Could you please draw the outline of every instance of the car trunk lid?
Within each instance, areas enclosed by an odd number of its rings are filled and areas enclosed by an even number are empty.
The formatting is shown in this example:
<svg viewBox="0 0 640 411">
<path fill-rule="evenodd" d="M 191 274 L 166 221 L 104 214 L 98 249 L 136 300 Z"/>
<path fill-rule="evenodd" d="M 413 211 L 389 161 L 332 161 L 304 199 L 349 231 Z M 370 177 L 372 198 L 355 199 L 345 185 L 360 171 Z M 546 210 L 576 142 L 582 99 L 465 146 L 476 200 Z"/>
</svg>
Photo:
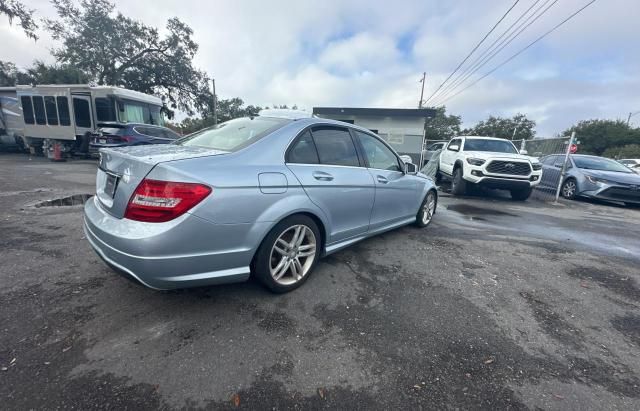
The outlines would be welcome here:
<svg viewBox="0 0 640 411">
<path fill-rule="evenodd" d="M 102 206 L 107 212 L 118 218 L 123 218 L 127 205 L 132 194 L 140 183 L 156 165 L 161 163 L 192 158 L 225 154 L 227 152 L 200 147 L 175 145 L 157 145 L 112 148 L 100 150 L 100 161 L 96 179 L 96 195 Z"/>
</svg>

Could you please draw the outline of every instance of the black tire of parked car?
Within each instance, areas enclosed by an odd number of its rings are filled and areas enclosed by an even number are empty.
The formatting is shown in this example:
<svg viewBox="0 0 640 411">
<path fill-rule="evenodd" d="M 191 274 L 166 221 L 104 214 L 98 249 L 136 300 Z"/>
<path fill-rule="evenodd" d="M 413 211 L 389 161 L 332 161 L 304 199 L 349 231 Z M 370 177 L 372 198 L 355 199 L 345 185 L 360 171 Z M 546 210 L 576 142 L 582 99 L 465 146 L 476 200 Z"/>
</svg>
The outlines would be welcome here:
<svg viewBox="0 0 640 411">
<path fill-rule="evenodd" d="M 568 178 L 563 184 L 561 188 L 561 192 L 562 196 L 566 199 L 572 200 L 576 198 L 577 192 L 577 183 L 575 179 L 573 178 Z M 571 190 L 572 186 L 574 188 Z"/>
<path fill-rule="evenodd" d="M 463 178 L 463 170 L 461 167 L 457 167 L 454 171 L 451 186 L 451 190 L 452 194 L 457 195 L 464 195 L 467 190 L 467 182 Z"/>
<path fill-rule="evenodd" d="M 316 223 L 309 217 L 305 215 L 293 215 L 279 222 L 267 235 L 260 246 L 255 256 L 252 266 L 253 273 L 259 281 L 274 293 L 285 293 L 293 290 L 304 284 L 315 268 L 320 257 L 323 244 L 323 240 L 319 229 Z M 306 274 L 299 280 L 293 284 L 285 285 L 276 282 L 271 275 L 270 266 L 271 251 L 280 234 L 289 228 L 296 225 L 304 225 L 313 231 L 316 239 L 316 251 L 315 258 L 312 265 Z"/>
<path fill-rule="evenodd" d="M 425 208 L 425 204 L 429 203 L 430 201 L 435 200 L 435 207 L 437 207 L 437 197 L 435 192 L 432 190 L 428 192 L 420 206 L 420 208 L 416 216 L 415 225 L 420 228 L 424 228 L 430 224 L 432 220 L 432 218 L 425 223 L 423 218 L 426 211 Z M 436 212 L 434 207 L 433 214 Z"/>
<path fill-rule="evenodd" d="M 530 196 L 533 190 L 529 187 L 530 188 L 516 189 L 510 190 L 511 197 L 513 200 L 520 201 L 526 201 Z"/>
</svg>

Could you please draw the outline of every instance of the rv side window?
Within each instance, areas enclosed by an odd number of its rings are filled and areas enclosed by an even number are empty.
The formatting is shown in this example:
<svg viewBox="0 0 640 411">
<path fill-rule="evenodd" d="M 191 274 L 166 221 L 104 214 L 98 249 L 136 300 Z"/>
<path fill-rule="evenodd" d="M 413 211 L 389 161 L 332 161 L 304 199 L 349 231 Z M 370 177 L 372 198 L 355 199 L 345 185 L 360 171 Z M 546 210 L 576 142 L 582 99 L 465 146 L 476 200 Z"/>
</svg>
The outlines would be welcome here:
<svg viewBox="0 0 640 411">
<path fill-rule="evenodd" d="M 23 112 L 24 120 L 26 124 L 34 124 L 34 117 L 33 108 L 32 104 L 31 97 L 27 96 L 21 96 L 21 103 L 23 110 Z"/>
<path fill-rule="evenodd" d="M 52 96 L 45 96 L 44 99 L 45 104 L 47 121 L 49 125 L 58 125 L 58 117 L 55 98 Z"/>
<path fill-rule="evenodd" d="M 75 121 L 77 127 L 90 128 L 91 126 L 91 121 L 90 110 L 88 101 L 83 99 L 77 98 L 73 98 L 73 105 L 74 109 Z"/>
<path fill-rule="evenodd" d="M 60 125 L 65 126 L 70 126 L 70 118 L 69 107 L 67 97 L 63 96 L 57 96 L 57 103 Z"/>
<path fill-rule="evenodd" d="M 112 100 L 107 98 L 95 98 L 95 105 L 97 117 L 97 121 L 116 121 L 114 108 Z"/>
<path fill-rule="evenodd" d="M 42 96 L 33 96 L 33 103 L 36 123 L 39 125 L 46 125 L 46 117 L 45 112 L 44 101 Z"/>
</svg>

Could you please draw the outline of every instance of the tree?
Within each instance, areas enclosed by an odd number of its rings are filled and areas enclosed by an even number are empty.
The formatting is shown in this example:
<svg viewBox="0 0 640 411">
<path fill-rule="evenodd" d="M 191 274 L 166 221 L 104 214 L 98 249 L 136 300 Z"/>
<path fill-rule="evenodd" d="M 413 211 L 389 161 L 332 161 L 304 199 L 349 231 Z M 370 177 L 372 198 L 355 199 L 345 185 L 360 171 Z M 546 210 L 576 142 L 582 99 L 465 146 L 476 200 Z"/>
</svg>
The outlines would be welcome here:
<svg viewBox="0 0 640 411">
<path fill-rule="evenodd" d="M 582 121 L 561 133 L 562 136 L 570 136 L 573 130 L 576 132 L 576 136 L 580 143 L 579 149 L 581 153 L 589 154 L 602 155 L 606 150 L 631 144 L 640 144 L 640 129 L 630 127 L 625 121 L 619 120 L 613 120 L 594 119 Z"/>
<path fill-rule="evenodd" d="M 31 84 L 79 84 L 88 82 L 88 76 L 77 68 L 66 65 L 55 64 L 53 65 L 48 65 L 41 61 L 35 61 L 32 67 L 20 71 L 13 63 L 0 61 L 0 86 L 14 86 L 20 84 L 26 85 Z"/>
<path fill-rule="evenodd" d="M 224 122 L 235 118 L 251 116 L 256 116 L 261 109 L 260 107 L 251 105 L 245 106 L 243 100 L 237 97 L 235 98 L 219 100 L 217 106 L 217 113 L 218 123 Z M 188 134 L 214 125 L 214 118 L 212 113 L 208 112 L 207 115 L 201 118 L 188 118 L 182 121 L 179 126 L 180 129 L 183 134 Z"/>
<path fill-rule="evenodd" d="M 83 0 L 78 8 L 69 0 L 52 0 L 60 19 L 44 21 L 54 40 L 62 41 L 62 47 L 52 50 L 53 54 L 60 63 L 72 65 L 88 74 L 91 81 L 99 85 L 115 85 L 145 93 L 159 95 L 168 106 L 167 111 L 171 118 L 174 110 L 178 109 L 192 116 L 195 112 L 206 113 L 211 109 L 212 95 L 209 89 L 210 79 L 206 73 L 195 68 L 192 61 L 199 47 L 192 38 L 193 30 L 177 18 L 170 18 L 166 24 L 166 34 L 161 36 L 158 30 L 115 11 L 115 5 L 108 0 Z"/>
<path fill-rule="evenodd" d="M 33 17 L 34 10 L 28 9 L 19 0 L 0 0 L 0 15 L 5 14 L 8 18 L 11 25 L 14 19 L 18 19 L 20 25 L 27 36 L 35 40 L 39 39 L 35 33 L 38 27 L 38 26 Z"/>
<path fill-rule="evenodd" d="M 532 120 L 527 119 L 526 115 L 522 114 L 517 114 L 511 118 L 506 118 L 491 116 L 486 120 L 481 121 L 471 128 L 463 130 L 463 134 L 468 135 L 488 136 L 509 139 L 524 139 L 528 140 L 534 138 L 536 133 L 535 130 L 536 123 Z M 516 130 L 515 137 L 513 131 Z"/>
<path fill-rule="evenodd" d="M 640 158 L 640 144 L 630 144 L 616 147 L 612 147 L 605 150 L 602 155 L 605 157 L 616 159 L 620 159 L 631 158 L 636 159 Z"/>
<path fill-rule="evenodd" d="M 446 115 L 446 106 L 443 106 L 435 108 L 436 112 L 435 117 L 427 121 L 425 127 L 425 135 L 427 140 L 448 140 L 457 135 L 460 134 L 461 128 L 461 116 L 451 115 Z"/>
</svg>

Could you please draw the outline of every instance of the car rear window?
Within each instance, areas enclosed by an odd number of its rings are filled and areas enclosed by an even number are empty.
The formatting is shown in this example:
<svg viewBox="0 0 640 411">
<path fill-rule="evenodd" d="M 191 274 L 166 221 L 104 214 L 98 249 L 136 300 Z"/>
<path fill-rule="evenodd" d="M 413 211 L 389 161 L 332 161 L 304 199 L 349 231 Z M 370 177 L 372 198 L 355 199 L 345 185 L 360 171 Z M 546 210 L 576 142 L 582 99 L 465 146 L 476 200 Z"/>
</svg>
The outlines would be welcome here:
<svg viewBox="0 0 640 411">
<path fill-rule="evenodd" d="M 111 134 L 115 135 L 119 133 L 122 129 L 123 128 L 111 127 L 103 127 L 99 129 L 102 133 L 103 134 Z"/>
<path fill-rule="evenodd" d="M 213 127 L 202 130 L 177 141 L 176 144 L 188 146 L 196 146 L 231 152 L 237 151 L 252 144 L 291 121 L 283 118 L 265 117 L 250 117 L 236 119 L 225 122 Z"/>
</svg>

